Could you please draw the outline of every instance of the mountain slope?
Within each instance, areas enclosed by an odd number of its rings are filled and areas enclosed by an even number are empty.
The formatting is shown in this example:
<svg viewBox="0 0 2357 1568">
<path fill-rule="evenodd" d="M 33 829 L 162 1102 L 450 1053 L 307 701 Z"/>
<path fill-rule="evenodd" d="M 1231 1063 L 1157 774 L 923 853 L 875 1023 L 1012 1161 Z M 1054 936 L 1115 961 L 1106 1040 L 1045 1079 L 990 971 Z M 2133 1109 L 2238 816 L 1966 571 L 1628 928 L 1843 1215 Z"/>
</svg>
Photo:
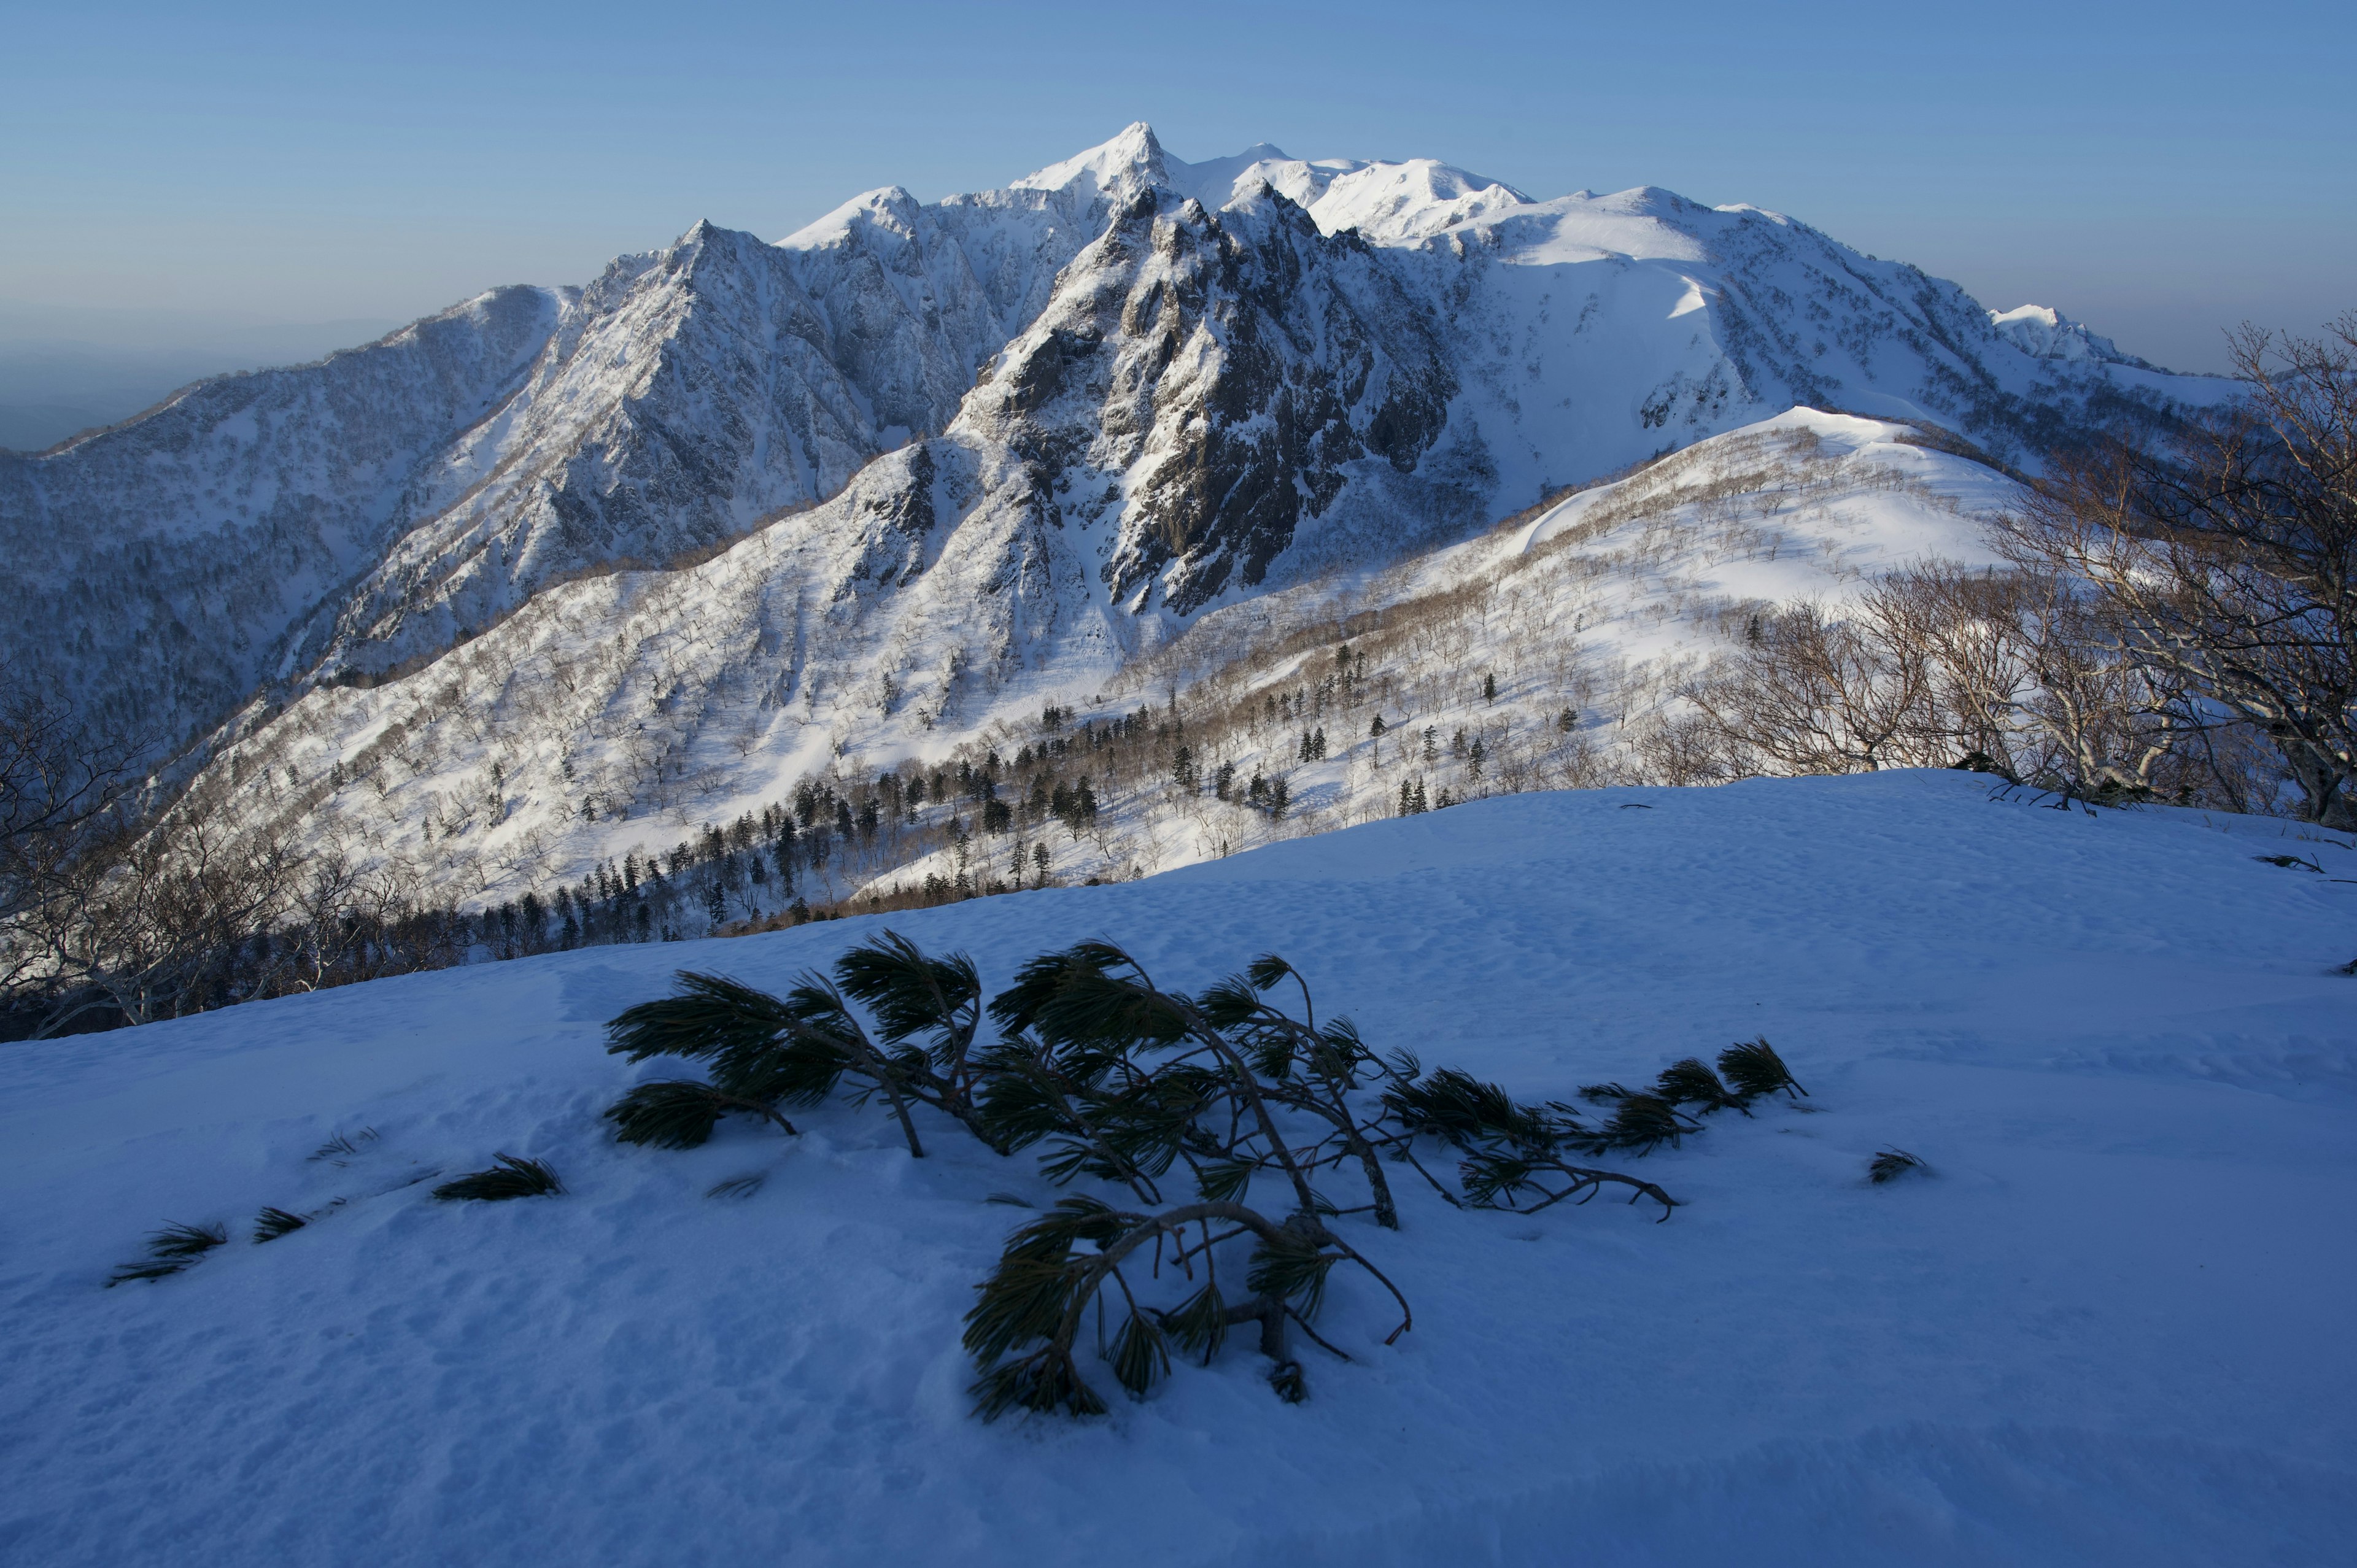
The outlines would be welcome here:
<svg viewBox="0 0 2357 1568">
<path fill-rule="evenodd" d="M 140 419 L 36 458 L 0 451 L 0 650 L 16 682 L 72 693 L 102 720 L 166 745 L 215 723 L 272 670 L 272 652 L 285 628 L 378 560 L 394 537 L 413 475 L 493 413 L 542 351 L 570 305 L 562 292 L 502 289 L 309 368 L 253 372 L 200 382 Z"/>
<path fill-rule="evenodd" d="M 943 436 L 872 465 L 838 500 L 770 526 L 710 561 L 679 572 L 616 574 L 561 586 L 426 671 L 369 689 L 316 689 L 221 757 L 199 782 L 199 800 L 220 820 L 407 868 L 445 897 L 494 904 L 635 853 L 640 857 L 789 796 L 806 777 L 853 790 L 911 757 L 939 762 L 960 746 L 1045 752 L 1050 705 L 1085 724 L 1147 706 L 1182 720 L 1200 779 L 1174 790 L 1175 738 L 1128 762 L 1081 758 L 1106 812 L 1088 835 L 1024 816 L 985 855 L 1034 843 L 1065 880 L 1166 868 L 1273 839 L 1392 814 L 1403 783 L 1436 799 L 1641 776 L 1633 750 L 1680 675 L 1726 645 L 1726 626 L 1771 601 L 1846 598 L 1880 573 L 1929 558 L 1986 563 L 1982 521 L 2014 499 L 2013 480 L 1895 424 L 1794 409 L 1468 541 L 1253 596 L 1187 619 L 1122 612 L 1089 591 L 1110 526 L 1048 519 L 1031 463 L 987 467 L 985 448 Z M 826 872 L 834 895 L 954 875 L 946 825 L 970 804 L 931 804 L 914 819 L 939 835 L 845 847 Z M 1254 775 L 1287 779 L 1295 806 L 1278 823 L 1244 798 Z M 1356 646 L 1357 677 L 1337 689 L 1329 670 L 1339 644 Z M 1214 799 L 1209 781 L 1224 765 L 1238 783 L 1233 799 Z M 1331 738 L 1314 760 L 1297 750 L 1312 729 Z M 1487 768 L 1464 757 L 1469 736 L 1483 739 Z M 1009 794 L 1037 793 L 1031 779 L 1008 772 Z M 1427 729 L 1446 754 L 1416 755 Z"/>
<path fill-rule="evenodd" d="M 1401 1231 L 1336 1220 L 1415 1306 L 1408 1334 L 1376 1288 L 1337 1272 L 1318 1329 L 1352 1359 L 1305 1350 L 1309 1402 L 1280 1405 L 1243 1336 L 1132 1403 L 1084 1339 L 1083 1368 L 1114 1405 L 1103 1421 L 973 1421 L 960 1320 L 1005 1236 L 1060 1189 L 922 1111 L 928 1158 L 912 1161 L 880 1107 L 796 1109 L 797 1139 L 739 1118 L 690 1153 L 619 1147 L 597 1112 L 643 1076 L 602 1049 L 601 1024 L 691 966 L 778 988 L 879 929 L 861 919 L 703 946 L 600 949 L 391 981 L 0 1054 L 0 1176 L 9 1234 L 0 1281 L 0 1536 L 26 1563 L 274 1563 L 336 1557 L 362 1535 L 385 1564 L 733 1562 L 779 1550 L 810 1563 L 1426 1563 L 1591 1555 L 1612 1563 L 1859 1565 L 2338 1563 L 2357 1518 L 2357 1367 L 2346 1330 L 2357 1057 L 2348 1004 L 2349 887 L 2252 861 L 2286 824 L 2007 806 L 1959 774 L 1889 774 L 1694 789 L 1523 796 L 1294 843 L 1122 887 L 1050 890 L 891 918 L 929 951 L 969 950 L 992 990 L 1039 950 L 1100 935 L 1129 943 L 1164 984 L 1197 988 L 1273 949 L 1367 1037 L 1546 1100 L 1764 1033 L 1811 1091 L 1625 1165 L 1684 1200 L 1666 1223 L 1612 1202 L 1526 1214 L 1458 1212 L 1409 1176 Z M 570 1195 L 504 1204 L 435 1204 L 428 1187 L 502 1150 L 551 1161 Z M 226 1224 L 231 1242 L 178 1278 L 101 1288 L 162 1220 Z M 249 1243 L 264 1203 L 317 1216 L 266 1247 Z M 1870 1187 L 1867 1160 L 1896 1144 L 1931 1170 Z M 746 1175 L 764 1183 L 737 1204 L 704 1193 Z M 2303 842 L 2340 875 L 2357 875 L 2348 851 Z"/>
<path fill-rule="evenodd" d="M 519 294 L 446 319 L 485 322 L 479 367 L 440 392 L 395 392 L 369 438 L 350 440 L 331 405 L 356 366 L 462 329 L 426 324 L 365 353 L 272 376 L 288 407 L 249 438 L 237 380 L 199 389 L 159 414 L 38 458 L 0 457 L 0 528 L 25 543 L 0 584 L 22 627 L 0 653 L 160 736 L 204 735 L 260 686 L 234 736 L 312 686 L 420 670 L 568 580 L 704 556 L 762 530 L 800 558 L 856 563 L 863 603 L 935 585 L 889 618 L 925 631 L 869 678 L 932 693 L 926 714 L 941 723 L 974 677 L 1001 685 L 1078 649 L 1116 661 L 1208 609 L 1331 571 L 1403 559 L 1571 485 L 1803 404 L 1947 424 L 2013 462 L 2108 419 L 2158 420 L 2232 387 L 2024 338 L 1953 287 L 1754 208 L 1705 209 L 1657 189 L 1542 201 L 1443 164 L 1291 160 L 1274 148 L 1190 166 L 1141 126 L 1003 190 L 922 205 L 897 188 L 869 193 L 775 246 L 705 223 L 666 250 L 620 260 L 586 291 Z M 61 638 L 33 610 L 76 584 Z"/>
</svg>

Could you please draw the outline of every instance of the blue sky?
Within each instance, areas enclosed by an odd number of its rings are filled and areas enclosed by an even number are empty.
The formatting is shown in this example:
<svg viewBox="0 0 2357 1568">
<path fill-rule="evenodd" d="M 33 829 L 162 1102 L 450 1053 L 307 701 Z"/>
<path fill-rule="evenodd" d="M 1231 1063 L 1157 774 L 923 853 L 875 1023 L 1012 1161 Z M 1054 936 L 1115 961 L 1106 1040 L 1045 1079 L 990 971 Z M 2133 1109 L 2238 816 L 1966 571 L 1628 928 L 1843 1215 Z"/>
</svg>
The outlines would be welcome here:
<svg viewBox="0 0 2357 1568">
<path fill-rule="evenodd" d="M 2309 5 L 29 5 L 8 0 L 0 28 L 0 310 L 93 337 L 124 323 L 408 317 L 501 282 L 585 282 L 614 253 L 660 245 L 702 217 L 775 237 L 864 188 L 898 182 L 928 198 L 999 184 L 1146 118 L 1174 154 L 1200 160 L 1266 139 L 1298 156 L 1438 156 L 1544 196 L 1647 183 L 1788 211 L 1861 248 L 1956 279 L 1989 305 L 2053 304 L 2163 363 L 2217 369 L 2221 329 L 2243 319 L 2309 331 L 2357 302 L 2357 6 Z"/>
</svg>

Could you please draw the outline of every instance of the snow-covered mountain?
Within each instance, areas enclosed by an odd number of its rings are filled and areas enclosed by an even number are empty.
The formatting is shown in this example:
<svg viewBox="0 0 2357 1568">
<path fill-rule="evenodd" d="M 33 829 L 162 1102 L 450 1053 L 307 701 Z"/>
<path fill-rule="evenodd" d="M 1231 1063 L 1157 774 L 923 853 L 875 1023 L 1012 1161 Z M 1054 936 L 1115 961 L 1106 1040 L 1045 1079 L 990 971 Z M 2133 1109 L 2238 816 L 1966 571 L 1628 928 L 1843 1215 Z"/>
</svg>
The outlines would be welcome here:
<svg viewBox="0 0 2357 1568">
<path fill-rule="evenodd" d="M 1402 785 L 1422 785 L 1427 797 L 1621 780 L 1677 678 L 1720 647 L 1723 623 L 1777 601 L 1846 599 L 1880 573 L 1929 559 L 1986 564 L 1983 521 L 2017 499 L 2015 481 L 1905 425 L 1794 408 L 1458 542 L 1221 604 L 1195 617 L 1140 616 L 1056 592 L 1089 564 L 1075 543 L 1108 537 L 1103 525 L 1048 526 L 1018 504 L 948 531 L 940 517 L 985 479 L 956 441 L 924 442 L 870 467 L 839 502 L 794 517 L 693 568 L 607 575 L 558 586 L 425 672 L 368 688 L 318 687 L 223 752 L 199 781 L 210 812 L 256 832 L 348 846 L 468 901 L 497 902 L 635 854 L 640 860 L 823 779 L 849 792 L 910 757 L 939 759 L 965 741 L 1010 757 L 1046 742 L 1045 708 L 1100 722 L 1145 705 L 1180 724 L 1201 779 L 1232 768 L 1234 798 L 1168 789 L 1178 738 L 1117 782 L 1103 757 L 1066 767 L 1065 783 L 1088 774 L 1106 810 L 1088 836 L 1036 823 L 985 851 L 996 862 L 1026 837 L 1060 880 L 1121 877 L 1392 813 Z M 953 876 L 949 849 L 890 838 L 835 857 L 814 897 Z M 1287 779 L 1294 809 L 1276 822 L 1240 786 L 1261 773 Z M 1355 679 L 1339 693 L 1328 677 L 1338 644 L 1357 647 Z M 915 818 L 939 827 L 973 806 L 949 800 Z M 1311 759 L 1296 744 L 1313 729 L 1330 738 Z M 1010 769 L 1005 785 L 1020 798 L 1034 780 Z M 994 576 L 1028 550 L 1027 576 Z M 1487 762 L 1464 757 L 1469 733 L 1485 744 Z M 1448 753 L 1417 754 L 1428 729 Z M 996 481 L 1028 497 L 1021 472 Z"/>
<path fill-rule="evenodd" d="M 247 732 L 311 689 L 403 674 L 454 710 L 490 699 L 468 645 L 568 581 L 608 579 L 567 601 L 568 648 L 611 649 L 624 604 L 678 604 L 654 643 L 694 642 L 725 615 L 686 578 L 644 570 L 724 552 L 748 613 L 729 681 L 807 732 L 782 749 L 821 751 L 845 737 L 814 723 L 820 693 L 846 691 L 939 730 L 1009 687 L 1087 682 L 1215 608 L 1333 571 L 1404 561 L 1574 484 L 1803 404 L 1952 427 L 2016 463 L 2089 424 L 2217 397 L 2228 384 L 2032 343 L 1953 287 L 1753 207 L 1705 208 L 1655 188 L 1542 200 L 1442 164 L 1293 160 L 1273 147 L 1187 165 L 1142 126 L 1000 190 L 923 204 L 898 188 L 867 193 L 777 244 L 703 223 L 668 249 L 619 261 L 587 289 L 503 291 L 318 365 L 203 383 L 145 418 L 36 457 L 0 456 L 1 649 L 23 680 L 57 682 L 160 742 Z M 667 677 L 644 700 L 679 700 Z"/>
</svg>

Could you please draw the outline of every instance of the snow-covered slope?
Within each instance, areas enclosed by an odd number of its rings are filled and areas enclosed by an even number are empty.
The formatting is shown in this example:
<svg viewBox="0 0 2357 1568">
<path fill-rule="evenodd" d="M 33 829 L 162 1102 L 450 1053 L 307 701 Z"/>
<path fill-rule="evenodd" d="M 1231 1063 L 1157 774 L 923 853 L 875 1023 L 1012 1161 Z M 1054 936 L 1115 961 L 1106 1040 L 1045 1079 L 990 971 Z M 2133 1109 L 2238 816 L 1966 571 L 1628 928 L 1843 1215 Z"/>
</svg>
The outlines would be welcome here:
<svg viewBox="0 0 2357 1568">
<path fill-rule="evenodd" d="M 2156 417 L 2232 387 L 2028 341 L 1953 287 L 1755 208 L 1706 209 L 1656 188 L 1543 200 L 1435 162 L 1301 161 L 1266 146 L 1198 165 L 1168 157 L 1145 125 L 1002 190 L 922 205 L 898 188 L 870 192 L 776 245 L 704 223 L 666 250 L 621 259 L 587 290 L 506 295 L 449 318 L 499 317 L 468 374 L 392 399 L 362 438 L 335 403 L 355 371 L 460 327 L 424 325 L 364 353 L 265 379 L 286 408 L 256 426 L 237 381 L 207 384 L 157 414 L 39 458 L 0 457 L 0 526 L 13 542 L 0 586 L 13 616 L 0 653 L 167 737 L 209 729 L 259 687 L 234 735 L 315 684 L 425 666 L 568 580 L 706 555 L 764 528 L 798 556 L 859 557 L 869 599 L 945 581 L 929 564 L 955 559 L 969 594 L 897 610 L 1008 675 L 1075 643 L 1116 656 L 1157 643 L 1191 616 L 1329 571 L 1396 562 L 1597 476 L 1803 404 L 1946 424 L 2014 462 L 2095 421 Z"/>
<path fill-rule="evenodd" d="M 0 660 L 24 686 L 64 692 L 123 731 L 167 745 L 218 721 L 272 670 L 278 639 L 382 557 L 400 533 L 407 490 L 416 474 L 479 427 L 511 395 L 573 305 L 570 293 L 518 288 L 497 291 L 368 345 L 302 369 L 258 371 L 199 382 L 141 418 L 37 458 L 0 451 Z"/>
<path fill-rule="evenodd" d="M 1463 542 L 1243 599 L 1190 619 L 1125 614 L 1088 592 L 1096 550 L 1119 545 L 1109 522 L 1044 521 L 1027 469 L 991 469 L 985 447 L 929 441 L 873 467 L 837 501 L 767 528 L 709 562 L 677 573 L 624 573 L 566 585 L 431 668 L 372 689 L 319 688 L 222 756 L 198 785 L 221 819 L 413 867 L 446 897 L 494 902 L 784 798 L 803 776 L 855 779 L 985 736 L 1009 755 L 1034 740 L 1042 707 L 1058 703 L 1086 717 L 1181 700 L 1200 769 L 1287 777 L 1297 805 L 1281 825 L 1237 801 L 1171 800 L 1160 781 L 1110 804 L 1099 842 L 1053 843 L 1057 874 L 1073 878 L 1168 867 L 1272 838 L 1391 813 L 1403 781 L 1465 795 L 1627 775 L 1627 755 L 1678 674 L 1724 646 L 1724 622 L 1766 602 L 1845 598 L 1879 573 L 1930 558 L 1984 563 L 1983 520 L 2013 499 L 2013 481 L 1894 424 L 1793 409 Z M 1488 769 L 1414 753 L 1424 729 L 1484 737 Z M 1335 644 L 1354 640 L 1368 665 L 1351 692 L 1318 692 Z M 1332 737 L 1326 757 L 1300 759 L 1295 742 L 1314 725 Z M 945 867 L 878 865 L 885 884 Z M 1394 733 L 1388 743 L 1367 734 L 1377 713 Z"/>
<path fill-rule="evenodd" d="M 741 1562 L 1183 1564 L 1518 1563 L 1865 1565 L 2340 1563 L 2357 1522 L 2357 1359 L 2346 1330 L 2357 1184 L 2357 982 L 2326 972 L 2357 949 L 2350 886 L 2252 860 L 2289 847 L 2357 879 L 2357 854 L 2249 821 L 2007 805 L 1960 774 L 1891 774 L 1690 790 L 1526 795 L 1280 846 L 1131 886 L 1022 894 L 893 918 L 928 950 L 970 949 L 994 988 L 1028 955 L 1087 936 L 1129 942 L 1167 984 L 1199 986 L 1273 948 L 1367 1036 L 1546 1099 L 1765 1033 L 1812 1093 L 1629 1164 L 1684 1202 L 1667 1222 L 1612 1203 L 1523 1215 L 1452 1211 L 1418 1182 L 1401 1187 L 1405 1230 L 1336 1222 L 1410 1297 L 1416 1325 L 1394 1345 L 1376 1291 L 1338 1273 L 1319 1327 L 1352 1361 L 1308 1351 L 1309 1402 L 1278 1404 L 1242 1340 L 1098 1422 L 972 1420 L 959 1319 L 1020 1210 L 985 1197 L 1054 1197 L 1028 1155 L 1002 1160 L 932 1121 L 918 1163 L 874 1109 L 797 1111 L 798 1140 L 737 1121 L 686 1155 L 616 1146 L 597 1114 L 640 1070 L 601 1051 L 600 1024 L 690 964 L 778 987 L 877 928 L 852 920 L 720 944 L 605 949 L 383 982 L 120 1033 L 0 1050 L 0 1540 L 22 1564 L 271 1564 L 366 1554 L 383 1564 Z M 570 1195 L 509 1204 L 436 1205 L 421 1183 L 500 1151 L 550 1160 Z M 108 1291 L 101 1283 L 162 1220 L 227 1224 L 231 1242 L 178 1277 Z M 249 1243 L 264 1204 L 319 1216 L 267 1247 Z M 1867 1159 L 1896 1144 L 1931 1171 L 1869 1187 Z M 344 1164 L 307 1158 L 332 1134 L 367 1131 Z M 767 1177 L 737 1205 L 702 1196 L 725 1177 Z"/>
</svg>

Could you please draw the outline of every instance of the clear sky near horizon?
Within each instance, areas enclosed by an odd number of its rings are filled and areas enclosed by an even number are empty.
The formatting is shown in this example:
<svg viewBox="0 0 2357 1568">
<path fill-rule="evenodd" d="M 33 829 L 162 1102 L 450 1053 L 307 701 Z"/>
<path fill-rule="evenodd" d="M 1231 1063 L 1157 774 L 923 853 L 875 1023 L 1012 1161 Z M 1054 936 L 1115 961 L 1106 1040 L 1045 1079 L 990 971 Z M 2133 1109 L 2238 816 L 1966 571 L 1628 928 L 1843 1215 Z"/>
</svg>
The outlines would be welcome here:
<svg viewBox="0 0 2357 1568">
<path fill-rule="evenodd" d="M 2309 4 L 1987 4 L 1968 7 L 1691 4 L 1226 5 L 31 5 L 5 0 L 0 31 L 0 336 L 192 341 L 243 324 L 408 319 L 503 282 L 587 282 L 612 254 L 662 245 L 702 217 L 776 238 L 865 188 L 899 183 L 926 199 L 998 185 L 1146 119 L 1173 155 L 1200 161 L 1265 139 L 1299 156 L 1439 157 L 1542 196 L 1656 183 L 1707 203 L 1747 201 L 1792 214 L 1859 248 L 1955 279 L 1988 305 L 2051 304 L 2148 358 L 2186 370 L 2222 369 L 2222 330 L 2242 320 L 2309 332 L 2357 302 L 2357 5 Z"/>
</svg>

